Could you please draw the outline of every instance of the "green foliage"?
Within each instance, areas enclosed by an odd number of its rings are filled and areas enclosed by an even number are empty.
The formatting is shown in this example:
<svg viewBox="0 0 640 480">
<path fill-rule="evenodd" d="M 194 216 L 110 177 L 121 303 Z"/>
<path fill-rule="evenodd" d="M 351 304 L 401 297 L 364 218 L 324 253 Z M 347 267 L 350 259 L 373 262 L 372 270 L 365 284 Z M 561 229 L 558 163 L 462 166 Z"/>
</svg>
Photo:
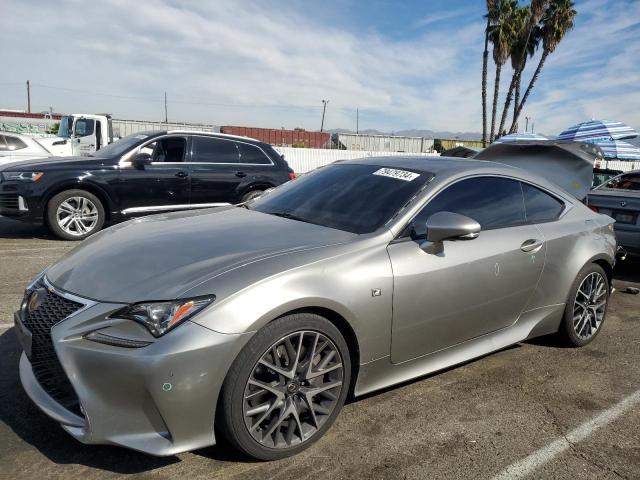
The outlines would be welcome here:
<svg viewBox="0 0 640 480">
<path fill-rule="evenodd" d="M 57 134 L 59 130 L 60 124 L 61 123 L 57 122 L 52 125 L 51 125 L 47 131 L 47 133 L 55 135 L 57 135 Z"/>
</svg>

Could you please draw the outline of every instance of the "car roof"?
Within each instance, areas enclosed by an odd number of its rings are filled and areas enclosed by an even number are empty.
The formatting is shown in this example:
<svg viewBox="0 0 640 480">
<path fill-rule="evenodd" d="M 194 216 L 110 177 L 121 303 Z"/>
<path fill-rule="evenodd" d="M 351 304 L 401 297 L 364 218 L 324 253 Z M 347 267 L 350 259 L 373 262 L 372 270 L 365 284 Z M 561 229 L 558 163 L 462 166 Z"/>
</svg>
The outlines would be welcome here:
<svg viewBox="0 0 640 480">
<path fill-rule="evenodd" d="M 250 137 L 235 135 L 221 133 L 215 132 L 202 131 L 192 130 L 184 130 L 176 129 L 167 131 L 164 133 L 171 134 L 191 134 L 208 136 L 212 136 L 222 138 L 226 138 L 247 141 L 258 143 L 265 143 L 258 140 Z"/>
</svg>

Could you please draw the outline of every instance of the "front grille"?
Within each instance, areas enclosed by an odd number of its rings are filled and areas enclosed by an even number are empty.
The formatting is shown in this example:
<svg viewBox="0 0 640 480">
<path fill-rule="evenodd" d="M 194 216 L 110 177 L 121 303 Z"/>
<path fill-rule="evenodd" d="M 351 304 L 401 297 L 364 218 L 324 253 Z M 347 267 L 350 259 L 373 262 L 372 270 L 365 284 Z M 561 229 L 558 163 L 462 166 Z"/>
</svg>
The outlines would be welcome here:
<svg viewBox="0 0 640 480">
<path fill-rule="evenodd" d="M 13 210 L 19 210 L 19 195 L 15 194 L 2 194 L 0 197 L 0 209 Z"/>
<path fill-rule="evenodd" d="M 78 398 L 59 360 L 54 348 L 51 336 L 51 329 L 54 325 L 81 309 L 84 305 L 65 298 L 46 288 L 41 279 L 25 293 L 26 308 L 23 309 L 23 323 L 32 335 L 31 365 L 36 379 L 47 393 L 60 404 L 67 409 L 81 416 Z M 42 296 L 35 309 L 30 310 L 28 305 L 31 294 L 37 289 Z"/>
</svg>

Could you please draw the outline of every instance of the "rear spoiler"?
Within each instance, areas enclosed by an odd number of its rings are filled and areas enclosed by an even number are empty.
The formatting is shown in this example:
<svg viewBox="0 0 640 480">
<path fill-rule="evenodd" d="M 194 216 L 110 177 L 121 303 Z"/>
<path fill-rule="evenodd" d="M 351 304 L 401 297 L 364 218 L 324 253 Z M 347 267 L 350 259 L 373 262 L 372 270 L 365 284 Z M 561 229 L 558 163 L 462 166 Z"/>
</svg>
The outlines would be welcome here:
<svg viewBox="0 0 640 480">
<path fill-rule="evenodd" d="M 537 174 L 559 186 L 579 200 L 584 201 L 592 185 L 593 173 L 593 166 L 596 161 L 602 160 L 603 154 L 598 146 L 590 143 L 558 140 L 538 140 L 536 141 L 518 141 L 507 143 L 495 143 L 475 155 L 475 159 L 492 161 L 517 167 Z"/>
</svg>

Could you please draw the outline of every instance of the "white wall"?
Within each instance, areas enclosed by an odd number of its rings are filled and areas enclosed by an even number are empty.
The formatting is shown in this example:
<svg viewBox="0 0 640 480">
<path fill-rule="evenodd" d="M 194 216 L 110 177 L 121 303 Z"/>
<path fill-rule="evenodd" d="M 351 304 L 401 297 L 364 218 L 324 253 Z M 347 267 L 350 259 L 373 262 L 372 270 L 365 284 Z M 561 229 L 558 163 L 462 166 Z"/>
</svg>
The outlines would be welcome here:
<svg viewBox="0 0 640 480">
<path fill-rule="evenodd" d="M 289 165 L 297 173 L 305 173 L 318 167 L 332 163 L 339 160 L 346 160 L 366 157 L 387 156 L 396 156 L 429 157 L 438 156 L 438 153 L 406 153 L 384 152 L 319 149 L 313 149 L 273 146 L 278 153 L 282 154 Z"/>
</svg>

